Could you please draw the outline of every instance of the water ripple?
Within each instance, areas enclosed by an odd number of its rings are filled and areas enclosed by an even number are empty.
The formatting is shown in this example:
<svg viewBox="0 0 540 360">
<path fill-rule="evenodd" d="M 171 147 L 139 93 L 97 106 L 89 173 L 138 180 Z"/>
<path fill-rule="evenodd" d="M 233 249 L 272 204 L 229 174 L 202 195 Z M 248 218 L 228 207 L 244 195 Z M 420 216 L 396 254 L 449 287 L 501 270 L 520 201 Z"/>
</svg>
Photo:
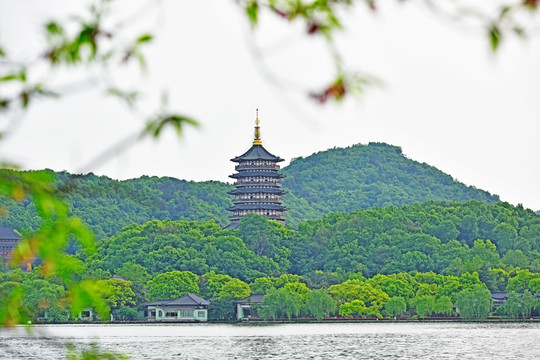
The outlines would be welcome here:
<svg viewBox="0 0 540 360">
<path fill-rule="evenodd" d="M 0 359 L 25 359 L 38 357 L 45 360 L 65 357 L 66 344 L 73 344 L 77 349 L 87 348 L 91 342 L 98 342 L 102 349 L 126 354 L 135 359 L 320 359 L 456 359 L 462 360 L 505 359 L 540 359 L 540 323 L 482 324 L 457 323 L 357 323 L 353 324 L 286 324 L 262 326 L 250 325 L 180 324 L 152 325 L 74 325 L 36 326 L 33 334 L 29 334 L 22 328 L 0 331 Z"/>
</svg>

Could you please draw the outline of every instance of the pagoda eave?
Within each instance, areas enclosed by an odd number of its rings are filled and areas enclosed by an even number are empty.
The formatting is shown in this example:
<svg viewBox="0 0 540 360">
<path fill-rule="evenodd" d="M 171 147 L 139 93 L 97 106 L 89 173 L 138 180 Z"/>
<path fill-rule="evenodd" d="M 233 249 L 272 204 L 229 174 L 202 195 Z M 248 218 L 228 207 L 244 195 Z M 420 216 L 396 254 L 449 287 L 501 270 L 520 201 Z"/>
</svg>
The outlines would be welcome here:
<svg viewBox="0 0 540 360">
<path fill-rule="evenodd" d="M 281 162 L 285 160 L 274 155 L 269 152 L 261 145 L 253 145 L 250 149 L 240 156 L 231 159 L 232 162 L 255 161 L 259 160 L 266 161 L 277 162 Z"/>
<path fill-rule="evenodd" d="M 289 209 L 279 205 L 259 204 L 246 204 L 242 205 L 236 205 L 225 209 L 228 211 L 240 211 L 247 210 L 245 211 L 262 210 L 268 210 L 285 211 L 289 210 Z"/>
<path fill-rule="evenodd" d="M 276 187 L 262 188 L 246 188 L 242 187 L 229 191 L 227 194 L 231 195 L 246 194 L 260 193 L 278 195 L 284 195 L 288 193 Z"/>
<path fill-rule="evenodd" d="M 254 177 L 262 177 L 279 178 L 283 178 L 286 176 L 275 172 L 266 172 L 260 171 L 262 172 L 241 172 L 230 175 L 229 174 L 229 178 L 233 178 L 235 179 L 239 178 Z"/>
</svg>

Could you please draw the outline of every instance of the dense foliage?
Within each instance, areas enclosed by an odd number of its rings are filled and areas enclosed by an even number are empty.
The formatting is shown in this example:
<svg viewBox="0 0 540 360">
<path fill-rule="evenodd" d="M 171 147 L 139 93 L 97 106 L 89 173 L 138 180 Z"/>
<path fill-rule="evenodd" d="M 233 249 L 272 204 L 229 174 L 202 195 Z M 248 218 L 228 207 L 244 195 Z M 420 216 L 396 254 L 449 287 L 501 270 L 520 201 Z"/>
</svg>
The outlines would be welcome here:
<svg viewBox="0 0 540 360">
<path fill-rule="evenodd" d="M 127 262 L 140 265 L 153 275 L 177 270 L 188 271 L 201 275 L 213 270 L 220 273 L 224 273 L 234 277 L 250 280 L 263 275 L 274 275 L 286 272 L 290 268 L 290 263 L 278 254 L 273 258 L 258 254 L 248 248 L 235 231 L 225 231 L 213 221 L 203 222 L 190 222 L 185 220 L 175 221 L 168 220 L 162 221 L 155 220 L 142 225 L 134 224 L 125 228 L 118 235 L 98 241 L 98 254 L 86 261 L 90 272 L 104 270 L 112 274 L 116 273 Z"/>
<path fill-rule="evenodd" d="M 503 203 L 488 205 L 475 201 L 464 203 L 429 202 L 419 205 L 361 210 L 350 213 L 333 213 L 320 220 L 301 223 L 297 232 L 252 213 L 243 219 L 238 230 L 222 230 L 215 222 L 163 221 L 154 220 L 143 225 L 134 224 L 125 228 L 118 235 L 98 241 L 98 253 L 86 261 L 90 271 L 106 271 L 113 275 L 127 262 L 140 265 L 151 274 L 177 270 L 193 272 L 201 276 L 211 270 L 249 281 L 261 276 L 273 276 L 289 272 L 309 276 L 312 287 L 327 287 L 339 281 L 324 274 L 333 273 L 341 274 L 358 273 L 368 276 L 414 271 L 438 273 L 459 276 L 466 272 L 477 272 L 491 290 L 505 290 L 507 278 L 512 277 L 516 268 L 529 269 L 534 272 L 540 271 L 540 217 L 531 211 Z"/>
<path fill-rule="evenodd" d="M 70 205 L 72 214 L 80 218 L 91 227 L 98 239 L 118 233 L 123 227 L 136 223 L 141 224 L 153 219 L 165 219 L 214 220 L 221 225 L 226 225 L 228 215 L 225 208 L 232 204 L 227 192 L 231 189 L 230 185 L 214 181 L 202 182 L 194 182 L 165 177 L 161 178 L 144 176 L 137 179 L 118 181 L 104 176 L 86 175 L 73 175 L 64 172 L 56 174 L 57 186 L 63 190 L 62 198 Z M 0 220 L 1 225 L 15 228 L 23 233 L 38 228 L 40 221 L 33 204 L 30 200 L 15 202 L 4 195 L 0 195 L 0 204 L 4 206 L 8 214 Z M 55 174 L 50 170 L 43 170 L 44 173 Z M 9 174 L 11 170 L 0 170 Z"/>
<path fill-rule="evenodd" d="M 405 206 L 400 208 L 392 207 L 356 211 L 351 213 L 333 213 L 317 221 L 310 221 L 300 225 L 294 241 L 290 241 L 292 273 L 307 274 L 317 270 L 336 272 L 361 272 L 370 277 L 378 273 L 386 274 L 406 271 L 431 271 L 452 275 L 459 275 L 467 271 L 478 272 L 493 290 L 502 289 L 507 285 L 498 280 L 499 272 L 510 271 L 515 267 L 528 268 L 536 272 L 540 271 L 540 217 L 531 211 L 503 203 L 492 205 L 472 201 L 464 204 L 455 203 L 430 202 L 420 205 Z"/>
<path fill-rule="evenodd" d="M 296 158 L 282 172 L 288 176 L 283 181 L 283 187 L 288 193 L 284 198 L 284 205 L 291 209 L 287 213 L 287 222 L 296 228 L 299 223 L 311 219 L 317 219 L 331 212 L 346 211 L 393 205 L 398 206 L 434 200 L 452 200 L 463 202 L 473 199 L 489 204 L 497 202 L 499 198 L 484 191 L 463 185 L 435 168 L 406 158 L 398 147 L 377 143 L 358 145 L 343 149 L 337 148 L 317 153 L 306 158 Z M 218 225 L 227 225 L 229 213 L 224 209 L 232 205 L 232 197 L 226 194 L 232 189 L 232 185 L 215 181 L 203 182 L 192 182 L 171 178 L 145 177 L 122 181 L 114 180 L 104 176 L 86 175 L 73 175 L 64 172 L 56 174 L 58 186 L 64 190 L 62 196 L 70 206 L 72 214 L 81 218 L 94 230 L 97 238 L 102 238 L 116 234 L 124 227 L 134 223 L 142 224 L 153 219 L 215 220 Z M 0 195 L 0 203 L 6 216 L 0 218 L 0 225 L 14 228 L 22 232 L 36 229 L 40 222 L 31 200 L 16 202 Z M 51 175 L 53 171 L 43 170 Z M 1 170 L 6 174 L 10 170 Z"/>
<path fill-rule="evenodd" d="M 249 284 L 237 278 L 211 271 L 200 276 L 188 271 L 171 271 L 155 275 L 144 284 L 145 290 L 140 298 L 135 296 L 136 283 L 118 278 L 97 281 L 99 291 L 103 296 L 108 307 L 117 320 L 133 320 L 137 318 L 137 308 L 142 311 L 144 303 L 151 300 L 176 298 L 189 292 L 198 294 L 210 300 L 209 317 L 214 320 L 235 320 L 235 300 L 246 297 L 251 293 L 265 294 L 263 304 L 253 307 L 253 315 L 268 319 L 303 317 L 315 318 L 320 321 L 325 317 L 339 316 L 349 318 L 367 317 L 371 318 L 394 317 L 460 316 L 466 320 L 483 319 L 493 311 L 491 295 L 485 283 L 481 281 L 477 273 L 465 273 L 460 276 L 415 272 L 385 275 L 379 274 L 368 279 L 360 274 L 351 273 L 333 285 L 320 288 L 309 286 L 312 282 L 309 277 L 283 273 L 280 277 L 258 277 Z M 9 304 L 5 295 L 17 287 L 23 290 L 24 300 L 19 306 L 27 319 L 34 321 L 64 322 L 77 318 L 77 312 L 69 311 L 67 290 L 55 277 L 44 277 L 41 267 L 37 267 L 32 273 L 25 273 L 19 270 L 0 274 L 0 311 L 6 311 Z M 496 310 L 497 314 L 515 318 L 535 316 L 540 313 L 540 299 L 533 295 L 540 280 L 540 274 L 518 269 L 508 279 L 509 300 Z M 138 269 L 133 264 L 128 263 L 126 269 Z M 134 279 L 141 280 L 139 268 Z M 511 290 L 517 286 L 524 290 L 517 292 Z M 327 274 L 339 278 L 339 274 Z"/>
</svg>

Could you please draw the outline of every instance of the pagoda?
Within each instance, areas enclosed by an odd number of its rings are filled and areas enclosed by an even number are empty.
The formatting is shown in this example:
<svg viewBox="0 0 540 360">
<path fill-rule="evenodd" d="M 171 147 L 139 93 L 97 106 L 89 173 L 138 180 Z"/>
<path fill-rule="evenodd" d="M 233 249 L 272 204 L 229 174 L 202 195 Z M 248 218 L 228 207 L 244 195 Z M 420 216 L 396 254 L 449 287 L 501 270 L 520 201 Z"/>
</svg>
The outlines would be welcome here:
<svg viewBox="0 0 540 360">
<path fill-rule="evenodd" d="M 286 194 L 281 188 L 281 179 L 286 177 L 279 173 L 280 167 L 278 163 L 285 160 L 272 154 L 263 147 L 261 142 L 258 114 L 258 109 L 257 111 L 255 131 L 252 147 L 242 155 L 230 160 L 238 164 L 234 167 L 237 172 L 229 177 L 236 179 L 236 189 L 227 193 L 234 196 L 233 206 L 225 209 L 232 212 L 230 219 L 231 223 L 224 229 L 236 229 L 241 218 L 249 213 L 254 213 L 265 216 L 271 220 L 275 220 L 283 224 L 285 222 L 284 211 L 289 210 L 283 206 L 283 201 L 280 196 Z"/>
</svg>

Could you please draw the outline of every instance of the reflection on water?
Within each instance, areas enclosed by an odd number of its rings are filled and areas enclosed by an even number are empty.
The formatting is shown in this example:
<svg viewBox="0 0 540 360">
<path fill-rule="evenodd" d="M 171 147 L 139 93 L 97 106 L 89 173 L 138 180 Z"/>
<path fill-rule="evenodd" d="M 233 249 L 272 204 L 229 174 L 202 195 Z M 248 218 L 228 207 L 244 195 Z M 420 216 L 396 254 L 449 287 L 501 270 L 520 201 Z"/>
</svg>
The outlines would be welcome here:
<svg viewBox="0 0 540 360">
<path fill-rule="evenodd" d="M 126 354 L 135 359 L 382 359 L 521 359 L 540 359 L 540 323 L 479 324 L 461 323 L 356 323 L 352 324 L 287 324 L 262 326 L 250 324 L 238 325 L 188 324 L 140 325 L 73 325 L 35 326 L 33 335 L 27 334 L 23 327 L 0 331 L 0 359 L 27 359 L 31 358 L 54 359 L 65 357 L 65 344 L 70 343 L 81 349 L 94 341 L 99 342 L 101 348 Z"/>
</svg>

